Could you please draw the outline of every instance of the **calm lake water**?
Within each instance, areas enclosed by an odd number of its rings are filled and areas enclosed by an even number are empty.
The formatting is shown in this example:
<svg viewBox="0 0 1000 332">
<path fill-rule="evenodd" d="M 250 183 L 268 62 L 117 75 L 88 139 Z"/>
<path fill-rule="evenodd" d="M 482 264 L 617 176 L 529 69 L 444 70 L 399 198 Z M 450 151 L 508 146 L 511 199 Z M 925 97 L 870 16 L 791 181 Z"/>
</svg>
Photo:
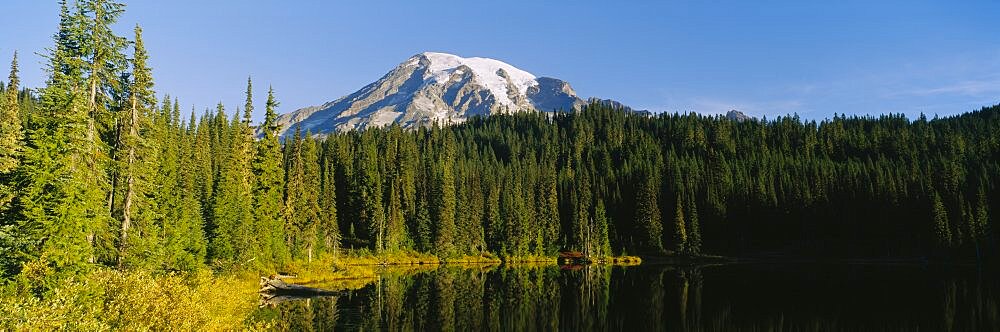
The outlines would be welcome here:
<svg viewBox="0 0 1000 332">
<path fill-rule="evenodd" d="M 647 264 L 633 267 L 593 266 L 571 271 L 554 266 L 524 267 L 443 267 L 420 271 L 385 270 L 378 280 L 334 296 L 289 300 L 259 309 L 258 318 L 273 321 L 278 330 L 504 331 L 604 331 L 883 331 L 1000 331 L 1000 284 L 996 275 L 979 272 L 976 268 L 897 265 L 737 264 L 691 268 Z"/>
</svg>

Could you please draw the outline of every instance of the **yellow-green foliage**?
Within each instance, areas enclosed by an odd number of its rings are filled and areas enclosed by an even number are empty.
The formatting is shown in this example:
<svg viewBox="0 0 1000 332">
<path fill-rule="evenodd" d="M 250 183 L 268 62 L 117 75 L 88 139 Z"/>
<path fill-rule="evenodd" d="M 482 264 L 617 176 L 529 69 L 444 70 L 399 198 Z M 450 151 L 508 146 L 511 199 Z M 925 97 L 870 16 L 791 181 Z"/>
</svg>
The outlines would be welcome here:
<svg viewBox="0 0 1000 332">
<path fill-rule="evenodd" d="M 446 262 L 450 264 L 452 263 L 473 264 L 498 264 L 502 262 L 500 258 L 488 253 L 483 254 L 478 256 L 474 256 L 466 255 L 447 259 Z"/>
<path fill-rule="evenodd" d="M 100 307 L 104 304 L 94 300 L 102 297 L 105 290 L 100 288 L 95 280 L 85 279 L 67 279 L 43 299 L 36 297 L 25 291 L 21 291 L 13 285 L 7 285 L 0 296 L 0 330 L 25 331 L 56 330 L 54 329 L 69 330 L 92 331 L 107 330 L 112 328 L 98 318 L 102 311 Z"/>
<path fill-rule="evenodd" d="M 519 265 L 523 263 L 548 263 L 555 264 L 558 260 L 557 256 L 507 256 L 503 258 L 505 263 L 510 264 L 517 264 Z"/>
<path fill-rule="evenodd" d="M 0 289 L 0 331 L 74 330 L 88 331 L 125 330 L 131 331 L 162 330 L 191 331 L 262 330 L 269 327 L 251 318 L 258 304 L 258 272 L 227 273 L 215 274 L 206 269 L 187 274 L 159 275 L 142 271 L 119 271 L 106 268 L 99 268 L 54 282 L 41 283 L 52 278 L 51 271 L 28 264 L 21 275 Z M 333 290 L 359 289 L 377 280 L 380 275 L 409 275 L 438 269 L 442 261 L 435 256 L 410 252 L 398 252 L 375 256 L 363 252 L 341 257 L 329 257 L 311 262 L 295 262 L 287 265 L 280 271 L 294 275 L 288 282 Z M 465 256 L 447 260 L 447 265 L 474 263 L 484 269 L 495 268 L 499 259 L 491 256 Z M 506 263 L 521 266 L 543 266 L 553 264 L 557 258 L 546 256 L 524 256 L 520 257 L 505 257 Z M 634 265 L 640 262 L 638 257 L 599 257 L 597 264 Z M 35 295 L 42 289 L 47 289 L 42 296 Z"/>
<path fill-rule="evenodd" d="M 641 264 L 641 258 L 636 256 L 613 256 L 611 257 L 602 257 L 594 260 L 598 263 L 603 264 L 624 266 L 632 266 Z"/>
<path fill-rule="evenodd" d="M 232 330 L 259 330 L 267 327 L 246 321 L 255 308 L 257 299 L 255 280 L 233 277 L 214 277 L 208 271 L 184 275 L 155 276 L 147 272 L 137 271 L 122 272 L 106 269 L 99 269 L 87 274 L 63 280 L 40 298 L 13 284 L 6 287 L 0 297 L 0 330 L 22 331 L 61 330 L 95 331 L 114 330 L 144 331 L 148 330 L 209 331 Z"/>
<path fill-rule="evenodd" d="M 359 251 L 351 252 L 344 256 L 336 258 L 335 264 L 345 265 L 409 265 L 432 264 L 439 264 L 442 262 L 440 258 L 430 254 L 413 251 L 407 251 L 401 250 L 383 253 L 380 255 L 373 255 L 364 249 Z"/>
</svg>

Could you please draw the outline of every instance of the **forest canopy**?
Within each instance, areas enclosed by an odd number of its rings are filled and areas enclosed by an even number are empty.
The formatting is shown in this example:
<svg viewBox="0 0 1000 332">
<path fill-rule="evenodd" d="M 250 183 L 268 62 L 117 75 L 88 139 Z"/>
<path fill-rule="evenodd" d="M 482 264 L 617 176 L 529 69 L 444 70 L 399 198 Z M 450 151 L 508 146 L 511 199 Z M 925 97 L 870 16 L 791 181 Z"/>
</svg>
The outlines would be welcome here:
<svg viewBox="0 0 1000 332">
<path fill-rule="evenodd" d="M 697 113 L 648 115 L 601 102 L 559 113 L 530 111 L 473 118 L 460 125 L 404 129 L 394 126 L 320 136 L 298 130 L 286 137 L 279 136 L 276 90 L 268 88 L 264 122 L 252 124 L 254 83 L 247 81 L 246 103 L 227 112 L 221 102 L 214 110 L 182 115 L 179 99 L 157 94 L 139 26 L 128 39 L 110 29 L 124 9 L 121 4 L 103 0 L 88 0 L 62 6 L 58 30 L 47 54 L 47 85 L 33 90 L 20 87 L 16 55 L 0 103 L 0 268 L 5 276 L 22 273 L 62 275 L 97 265 L 186 272 L 206 266 L 265 268 L 361 248 L 376 254 L 409 251 L 430 253 L 443 258 L 489 254 L 506 257 L 554 255 L 559 250 L 583 251 L 591 255 L 695 255 L 706 253 L 738 256 L 771 253 L 816 257 L 900 257 L 997 259 L 995 212 L 1000 210 L 1000 105 L 945 118 L 907 119 L 904 115 L 844 116 L 818 121 L 791 116 L 740 121 Z"/>
</svg>

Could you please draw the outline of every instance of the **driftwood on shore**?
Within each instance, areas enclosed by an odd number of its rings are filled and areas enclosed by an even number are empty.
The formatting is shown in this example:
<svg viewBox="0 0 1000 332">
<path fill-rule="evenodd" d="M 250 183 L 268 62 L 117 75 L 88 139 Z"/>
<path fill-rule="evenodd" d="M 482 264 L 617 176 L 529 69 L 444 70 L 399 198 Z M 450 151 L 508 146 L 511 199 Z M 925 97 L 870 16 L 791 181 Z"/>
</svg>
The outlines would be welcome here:
<svg viewBox="0 0 1000 332">
<path fill-rule="evenodd" d="M 340 292 L 309 287 L 287 283 L 275 276 L 269 277 L 261 277 L 260 300 L 260 307 L 268 306 L 273 307 L 282 302 L 290 301 L 303 300 L 316 297 L 333 296 L 341 294 Z"/>
<path fill-rule="evenodd" d="M 301 296 L 334 295 L 338 294 L 338 292 L 299 285 L 289 284 L 278 278 L 274 277 L 261 277 L 261 284 L 260 293 L 278 295 Z"/>
</svg>

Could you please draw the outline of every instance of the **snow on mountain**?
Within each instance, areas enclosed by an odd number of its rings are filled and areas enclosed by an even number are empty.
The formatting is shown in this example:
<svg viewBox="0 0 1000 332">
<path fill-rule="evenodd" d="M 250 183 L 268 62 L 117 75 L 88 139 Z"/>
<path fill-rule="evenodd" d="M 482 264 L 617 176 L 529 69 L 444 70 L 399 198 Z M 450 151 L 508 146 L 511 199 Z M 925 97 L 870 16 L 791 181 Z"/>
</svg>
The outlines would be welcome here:
<svg viewBox="0 0 1000 332">
<path fill-rule="evenodd" d="M 554 78 L 538 77 L 501 61 L 485 58 L 466 58 L 444 53 L 425 52 L 411 57 L 378 80 L 349 95 L 323 105 L 307 107 L 280 116 L 278 120 L 285 134 L 293 133 L 295 125 L 301 125 L 303 132 L 309 131 L 315 134 L 382 126 L 395 123 L 407 128 L 435 123 L 444 124 L 462 123 L 471 116 L 531 110 L 553 111 L 577 108 L 584 104 L 568 83 Z"/>
<path fill-rule="evenodd" d="M 477 57 L 469 58 L 462 58 L 451 54 L 428 52 L 422 54 L 430 63 L 428 70 L 425 74 L 424 79 L 433 78 L 436 83 L 447 83 L 453 75 L 462 75 L 467 68 L 472 71 L 478 82 L 486 87 L 496 97 L 498 102 L 504 105 L 513 106 L 517 105 L 509 97 L 510 92 L 525 95 L 530 87 L 539 85 L 534 75 L 497 60 Z M 407 61 L 406 66 L 420 66 L 420 60 L 417 56 Z M 511 87 L 514 91 L 509 91 Z"/>
</svg>

